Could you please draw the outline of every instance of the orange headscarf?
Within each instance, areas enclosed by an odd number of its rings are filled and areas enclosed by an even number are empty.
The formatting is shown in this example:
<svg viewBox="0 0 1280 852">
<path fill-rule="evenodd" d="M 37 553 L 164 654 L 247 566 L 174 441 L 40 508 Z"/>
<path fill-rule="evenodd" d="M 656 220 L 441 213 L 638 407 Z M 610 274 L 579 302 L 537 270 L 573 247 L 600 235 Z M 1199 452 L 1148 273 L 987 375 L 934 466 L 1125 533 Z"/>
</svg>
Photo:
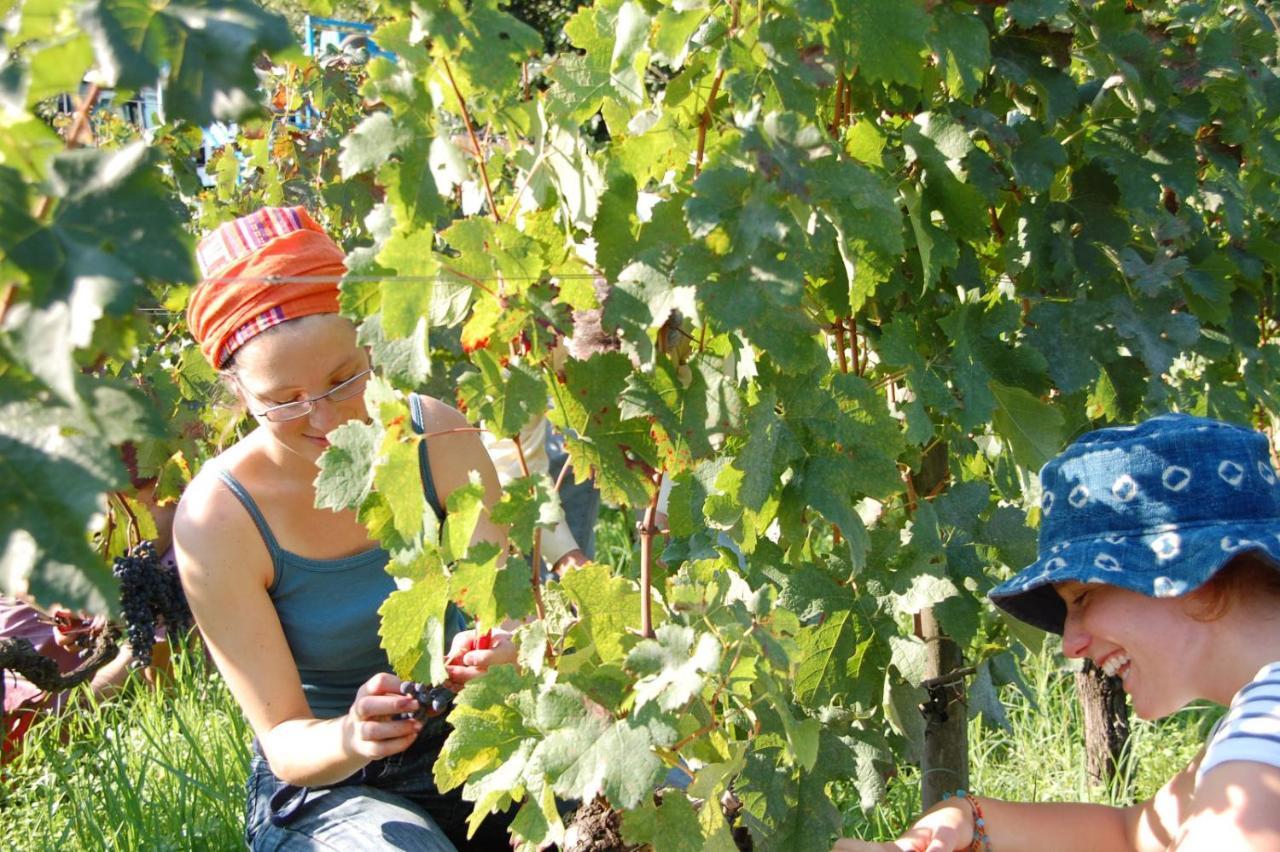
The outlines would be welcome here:
<svg viewBox="0 0 1280 852">
<path fill-rule="evenodd" d="M 224 224 L 204 238 L 196 248 L 203 279 L 191 294 L 187 309 L 188 327 L 210 364 L 220 369 L 237 349 L 266 329 L 293 318 L 338 311 L 338 282 L 346 271 L 343 252 L 302 207 L 266 208 Z"/>
</svg>

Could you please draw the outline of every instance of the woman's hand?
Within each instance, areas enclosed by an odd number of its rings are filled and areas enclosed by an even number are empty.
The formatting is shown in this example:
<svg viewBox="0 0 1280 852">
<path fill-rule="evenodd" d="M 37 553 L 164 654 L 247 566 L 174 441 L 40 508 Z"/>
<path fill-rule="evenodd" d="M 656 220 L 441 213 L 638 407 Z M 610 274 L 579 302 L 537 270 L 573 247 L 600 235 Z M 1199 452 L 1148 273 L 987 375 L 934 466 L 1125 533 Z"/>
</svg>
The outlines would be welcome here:
<svg viewBox="0 0 1280 852">
<path fill-rule="evenodd" d="M 952 852 L 969 849 L 974 839 L 973 812 L 966 799 L 947 799 L 924 815 L 901 837 L 894 841 L 878 843 L 845 838 L 837 841 L 831 852 Z"/>
<path fill-rule="evenodd" d="M 511 638 L 512 632 L 502 627 L 481 633 L 473 629 L 462 631 L 455 636 L 446 661 L 450 689 L 460 690 L 466 683 L 482 674 L 491 666 L 516 662 L 518 649 Z"/>
<path fill-rule="evenodd" d="M 424 724 L 414 718 L 398 719 L 398 715 L 418 710 L 418 702 L 412 697 L 401 695 L 399 691 L 401 681 L 391 674 L 378 673 L 361 686 L 343 722 L 344 746 L 349 753 L 371 760 L 385 757 L 403 751 L 413 743 Z"/>
</svg>

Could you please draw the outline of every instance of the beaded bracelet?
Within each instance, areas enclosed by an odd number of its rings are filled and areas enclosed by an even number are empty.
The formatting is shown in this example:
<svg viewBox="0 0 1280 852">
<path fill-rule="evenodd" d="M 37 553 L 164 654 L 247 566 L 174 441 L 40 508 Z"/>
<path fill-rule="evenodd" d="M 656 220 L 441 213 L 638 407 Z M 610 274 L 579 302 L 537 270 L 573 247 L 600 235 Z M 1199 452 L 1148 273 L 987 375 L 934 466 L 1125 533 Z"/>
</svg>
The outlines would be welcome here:
<svg viewBox="0 0 1280 852">
<path fill-rule="evenodd" d="M 953 797 L 965 799 L 970 806 L 974 822 L 974 833 L 972 842 L 968 848 L 969 852 L 991 852 L 990 838 L 985 829 L 985 820 L 980 806 L 974 796 L 964 789 L 960 789 L 953 793 L 944 793 L 942 797 L 944 801 Z"/>
</svg>

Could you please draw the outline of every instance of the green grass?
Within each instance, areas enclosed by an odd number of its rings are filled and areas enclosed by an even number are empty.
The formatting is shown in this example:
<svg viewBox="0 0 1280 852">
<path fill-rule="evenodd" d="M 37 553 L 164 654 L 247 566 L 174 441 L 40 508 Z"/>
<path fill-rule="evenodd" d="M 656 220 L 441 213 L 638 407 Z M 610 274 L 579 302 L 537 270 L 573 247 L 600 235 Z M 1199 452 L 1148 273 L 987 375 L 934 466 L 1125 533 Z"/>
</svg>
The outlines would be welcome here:
<svg viewBox="0 0 1280 852">
<path fill-rule="evenodd" d="M 3 768 L 8 782 L 0 791 L 0 850 L 185 849 L 242 849 L 244 782 L 248 769 L 250 730 L 221 679 L 200 654 L 176 655 L 173 684 L 160 691 L 131 686 L 124 695 L 94 704 L 84 690 L 85 705 L 58 718 L 47 718 L 33 727 L 24 741 L 24 753 Z"/>
<path fill-rule="evenodd" d="M 969 722 L 970 788 L 980 795 L 1019 801 L 1081 801 L 1123 806 L 1149 797 L 1196 754 L 1222 710 L 1211 705 L 1194 705 L 1155 723 L 1132 718 L 1130 738 L 1116 778 L 1108 785 L 1091 785 L 1086 769 L 1081 710 L 1075 694 L 1073 676 L 1062 657 L 1051 649 L 1029 660 L 1023 669 L 1031 697 L 1009 685 L 1001 693 L 1010 721 L 1009 731 L 992 727 L 975 718 Z M 884 801 L 865 815 L 858 807 L 856 792 L 849 788 L 839 799 L 850 804 L 845 810 L 846 835 L 883 841 L 898 836 L 920 812 L 919 770 L 907 766 L 891 781 Z"/>
<path fill-rule="evenodd" d="M 29 733 L 24 754 L 5 768 L 8 789 L 0 789 L 0 849 L 242 849 L 242 813 L 250 731 L 217 673 L 198 654 L 178 657 L 174 683 L 164 691 L 133 689 L 130 693 L 39 724 Z M 1048 653 L 1032 659 L 1024 670 L 1034 701 L 1008 686 L 1004 695 L 1012 730 L 1002 731 L 970 722 L 971 786 L 981 794 L 1019 800 L 1077 800 L 1125 804 L 1150 794 L 1197 752 L 1217 714 L 1205 708 L 1189 709 L 1156 724 L 1136 721 L 1120 779 L 1109 788 L 1091 788 L 1085 772 L 1080 716 L 1069 671 L 1058 656 Z M 872 839 L 893 838 L 919 812 L 918 771 L 905 766 L 890 783 L 886 799 L 868 814 L 861 813 L 852 787 L 838 791 L 837 800 L 845 805 L 846 834 Z M 606 546 L 624 547 L 621 539 Z"/>
</svg>

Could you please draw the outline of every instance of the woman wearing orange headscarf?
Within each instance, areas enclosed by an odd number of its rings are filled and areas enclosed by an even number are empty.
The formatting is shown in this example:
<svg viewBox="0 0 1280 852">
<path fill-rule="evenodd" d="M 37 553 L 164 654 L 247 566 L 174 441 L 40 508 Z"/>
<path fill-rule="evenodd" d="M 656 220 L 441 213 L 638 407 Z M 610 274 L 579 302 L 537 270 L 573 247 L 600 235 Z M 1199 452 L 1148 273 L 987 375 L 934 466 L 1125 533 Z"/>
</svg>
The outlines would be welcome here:
<svg viewBox="0 0 1280 852">
<path fill-rule="evenodd" d="M 338 282 L 345 271 L 342 251 L 302 208 L 267 208 L 223 225 L 203 240 L 197 251 L 203 277 L 188 303 L 188 324 L 202 351 L 257 421 L 257 428 L 204 467 L 182 497 L 175 524 L 175 542 L 183 584 L 204 640 L 256 734 L 246 810 L 246 840 L 253 849 L 378 848 L 449 850 L 465 836 L 466 803 L 434 790 L 430 768 L 446 733 L 443 720 L 402 718 L 419 707 L 416 699 L 404 696 L 380 646 L 377 609 L 396 586 L 384 569 L 388 558 L 351 511 L 334 512 L 314 506 L 317 463 L 335 426 L 366 416 L 362 395 L 372 368 L 351 321 L 338 314 Z M 474 433 L 456 433 L 430 439 L 423 487 L 439 515 L 449 493 L 479 471 L 491 501 L 499 494 L 493 467 Z M 454 623 L 450 675 L 459 684 L 497 662 L 514 661 L 515 651 L 507 638 L 499 635 L 492 649 L 479 650 L 464 623 Z M 438 401 L 415 398 L 427 433 L 466 425 L 460 413 Z M 491 817 L 475 849 L 505 845 L 504 825 Z M 485 517 L 476 535 L 501 544 L 505 534 Z"/>
</svg>

